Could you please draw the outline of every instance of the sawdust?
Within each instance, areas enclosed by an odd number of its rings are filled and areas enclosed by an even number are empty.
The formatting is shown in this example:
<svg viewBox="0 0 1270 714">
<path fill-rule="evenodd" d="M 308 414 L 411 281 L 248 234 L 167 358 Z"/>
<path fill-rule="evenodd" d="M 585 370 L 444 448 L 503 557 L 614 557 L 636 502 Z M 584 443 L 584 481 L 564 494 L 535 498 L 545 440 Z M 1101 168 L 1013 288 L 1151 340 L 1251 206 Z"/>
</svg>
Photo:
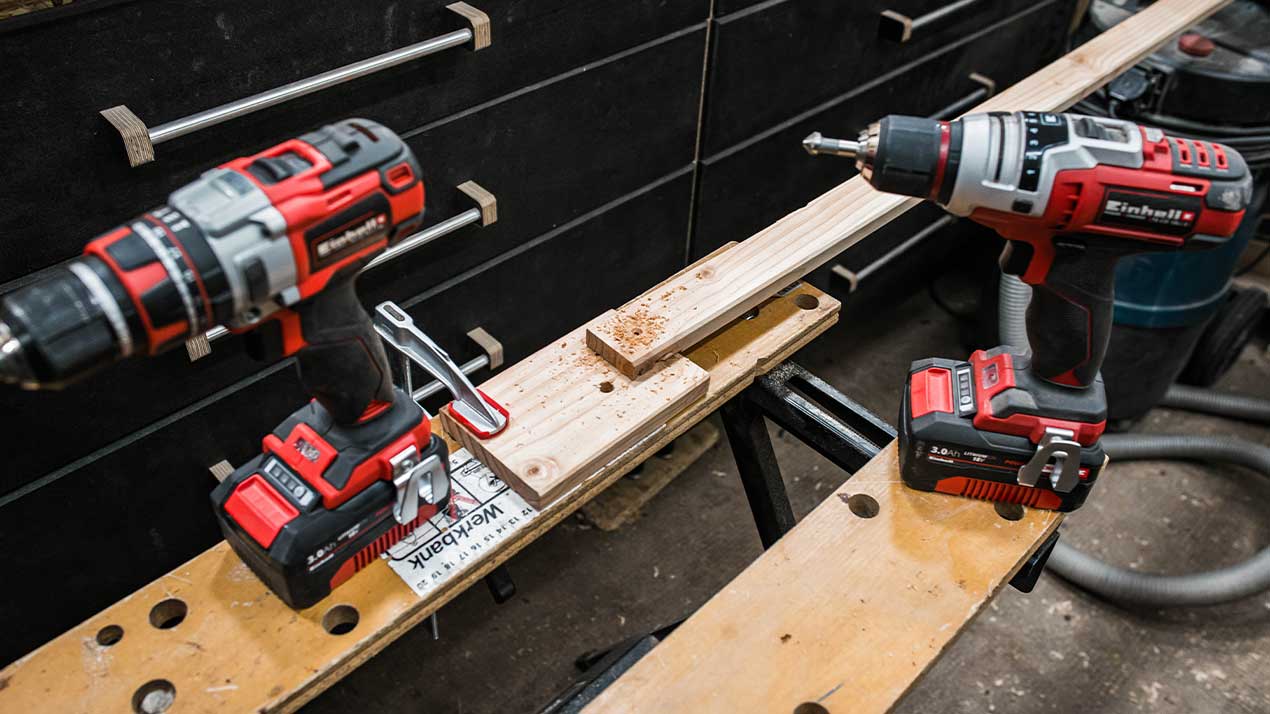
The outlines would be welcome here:
<svg viewBox="0 0 1270 714">
<path fill-rule="evenodd" d="M 666 320 L 665 316 L 653 314 L 646 305 L 640 305 L 633 310 L 625 313 L 610 323 L 608 330 L 612 339 L 620 345 L 624 350 L 628 350 L 647 347 L 653 344 L 663 332 Z"/>
</svg>

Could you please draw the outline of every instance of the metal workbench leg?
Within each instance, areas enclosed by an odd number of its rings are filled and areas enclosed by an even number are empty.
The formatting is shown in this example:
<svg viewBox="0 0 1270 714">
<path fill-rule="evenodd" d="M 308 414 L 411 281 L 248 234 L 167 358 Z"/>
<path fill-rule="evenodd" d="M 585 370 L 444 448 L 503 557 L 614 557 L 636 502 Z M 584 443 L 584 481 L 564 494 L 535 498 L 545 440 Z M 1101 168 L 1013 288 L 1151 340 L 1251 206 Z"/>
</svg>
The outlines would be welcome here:
<svg viewBox="0 0 1270 714">
<path fill-rule="evenodd" d="M 743 395 L 738 395 L 720 409 L 725 429 L 764 549 L 768 548 L 795 525 L 795 520 L 762 412 Z"/>
</svg>

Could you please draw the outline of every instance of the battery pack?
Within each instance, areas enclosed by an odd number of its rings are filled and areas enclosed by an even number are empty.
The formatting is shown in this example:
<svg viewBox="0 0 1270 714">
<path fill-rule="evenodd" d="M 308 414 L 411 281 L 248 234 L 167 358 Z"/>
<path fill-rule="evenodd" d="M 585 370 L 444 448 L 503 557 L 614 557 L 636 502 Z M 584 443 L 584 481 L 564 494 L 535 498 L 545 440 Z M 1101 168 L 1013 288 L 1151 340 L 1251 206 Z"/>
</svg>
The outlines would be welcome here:
<svg viewBox="0 0 1270 714">
<path fill-rule="evenodd" d="M 437 512 L 439 504 L 448 503 L 449 490 L 447 445 L 432 432 L 427 414 L 403 391 L 395 388 L 393 405 L 373 418 L 353 426 L 336 425 L 327 411 L 315 401 L 295 412 L 264 439 L 263 452 L 240 466 L 213 491 L 211 498 L 224 537 L 254 573 L 292 608 L 303 609 L 316 603 Z M 411 519 L 402 524 L 395 513 L 400 493 L 393 479 L 405 454 L 413 463 L 442 471 L 426 482 L 431 489 Z"/>
<path fill-rule="evenodd" d="M 935 358 L 912 363 L 901 404 L 899 443 L 902 481 L 911 488 L 1059 511 L 1072 511 L 1084 503 L 1107 459 L 1099 441 L 1105 422 L 1105 401 L 1100 380 L 1084 390 L 1051 385 L 1029 375 L 1027 356 L 1000 348 L 992 351 L 977 351 L 968 362 Z M 1037 446 L 1055 433 L 1068 434 L 1077 459 L 1039 457 Z M 1030 463 L 1038 476 L 1034 486 L 1021 483 L 1020 475 Z M 1061 462 L 1067 479 L 1062 484 L 1056 477 Z"/>
</svg>

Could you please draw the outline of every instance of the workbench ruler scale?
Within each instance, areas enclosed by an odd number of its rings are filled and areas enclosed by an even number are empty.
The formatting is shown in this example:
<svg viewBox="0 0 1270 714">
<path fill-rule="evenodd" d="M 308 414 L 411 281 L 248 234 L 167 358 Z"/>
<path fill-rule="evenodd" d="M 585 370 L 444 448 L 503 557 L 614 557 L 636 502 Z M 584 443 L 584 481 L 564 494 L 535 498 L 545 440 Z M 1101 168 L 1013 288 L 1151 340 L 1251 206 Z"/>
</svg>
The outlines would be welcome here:
<svg viewBox="0 0 1270 714">
<path fill-rule="evenodd" d="M 464 448 L 450 454 L 451 494 L 449 507 L 426 521 L 381 556 L 395 573 L 421 598 L 429 595 L 451 580 L 461 576 L 468 569 L 538 517 L 539 513 Z"/>
</svg>

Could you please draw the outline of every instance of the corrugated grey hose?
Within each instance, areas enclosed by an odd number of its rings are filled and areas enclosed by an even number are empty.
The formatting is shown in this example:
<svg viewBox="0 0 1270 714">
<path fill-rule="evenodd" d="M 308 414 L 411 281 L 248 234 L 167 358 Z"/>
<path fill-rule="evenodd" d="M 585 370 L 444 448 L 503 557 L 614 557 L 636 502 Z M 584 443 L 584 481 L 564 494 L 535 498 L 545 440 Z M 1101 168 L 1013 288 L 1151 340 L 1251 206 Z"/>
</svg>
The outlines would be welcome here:
<svg viewBox="0 0 1270 714">
<path fill-rule="evenodd" d="M 1102 597 L 1122 604 L 1156 608 L 1212 605 L 1234 601 L 1270 589 L 1270 546 L 1235 566 L 1194 574 L 1177 576 L 1140 573 L 1110 565 L 1079 551 L 1060 539 L 1048 560 L 1047 567 L 1060 576 Z M 1270 447 L 1233 438 L 1185 436 L 1109 435 L 1103 438 L 1103 445 L 1110 458 L 1119 461 L 1151 458 L 1226 462 L 1245 466 L 1270 477 Z M 1176 386 L 1171 387 L 1163 402 L 1166 406 L 1259 421 L 1270 421 L 1270 401 Z M 1002 340 L 1014 347 L 1027 346 L 1024 315 L 1032 289 L 1014 276 L 1003 274 L 1000 291 L 1000 326 Z"/>
</svg>

